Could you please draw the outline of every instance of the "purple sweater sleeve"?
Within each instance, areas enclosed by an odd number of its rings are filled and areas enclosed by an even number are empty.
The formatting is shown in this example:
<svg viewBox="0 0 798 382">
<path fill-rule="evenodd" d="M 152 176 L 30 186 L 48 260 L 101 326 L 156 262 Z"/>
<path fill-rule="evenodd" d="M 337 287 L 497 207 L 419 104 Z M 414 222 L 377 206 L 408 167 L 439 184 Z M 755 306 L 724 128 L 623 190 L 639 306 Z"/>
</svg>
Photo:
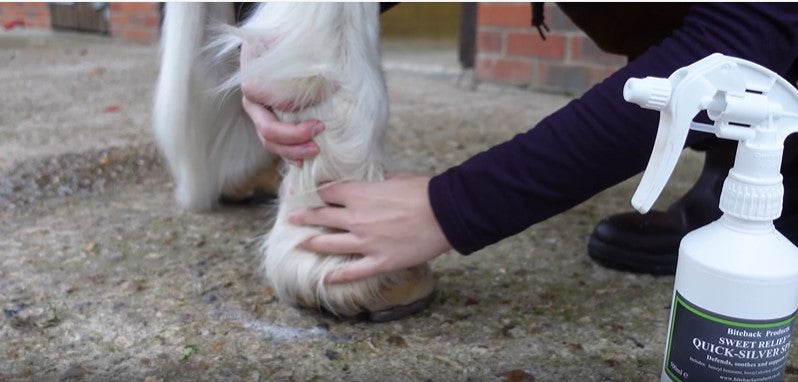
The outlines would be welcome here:
<svg viewBox="0 0 798 382">
<path fill-rule="evenodd" d="M 658 113 L 624 102 L 621 91 L 627 78 L 651 76 L 667 77 L 675 70 L 717 52 L 756 62 L 784 76 L 798 56 L 798 5 L 786 3 L 701 3 L 693 6 L 681 26 L 659 45 L 653 47 L 607 79 L 543 120 L 532 129 L 473 157 L 433 178 L 428 191 L 434 213 L 448 240 L 459 253 L 468 254 L 521 231 L 532 225 L 569 209 L 601 191 L 635 175 L 644 169 L 653 146 L 658 122 Z M 692 145 L 711 136 L 701 133 L 690 133 L 687 145 Z"/>
</svg>

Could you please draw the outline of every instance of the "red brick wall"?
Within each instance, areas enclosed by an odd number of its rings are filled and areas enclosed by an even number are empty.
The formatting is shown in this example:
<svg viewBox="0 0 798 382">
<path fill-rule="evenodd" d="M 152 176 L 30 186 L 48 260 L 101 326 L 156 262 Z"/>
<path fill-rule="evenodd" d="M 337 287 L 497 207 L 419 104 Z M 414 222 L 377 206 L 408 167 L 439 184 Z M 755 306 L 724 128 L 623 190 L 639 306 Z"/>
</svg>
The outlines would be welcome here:
<svg viewBox="0 0 798 382">
<path fill-rule="evenodd" d="M 546 23 L 551 31 L 545 32 L 546 40 L 542 39 L 537 29 L 531 26 L 531 5 L 527 3 L 480 3 L 477 12 L 477 43 L 476 77 L 481 80 L 528 87 L 534 89 L 569 93 L 576 95 L 581 94 L 626 63 L 626 57 L 604 53 L 559 10 L 554 4 L 546 3 L 544 12 Z"/>
<path fill-rule="evenodd" d="M 160 3 L 131 2 L 125 3 L 109 2 L 108 7 L 109 28 L 111 36 L 130 41 L 145 43 L 153 43 L 158 41 L 160 25 Z M 43 2 L 35 3 L 0 3 L 0 30 L 10 26 L 18 21 L 22 22 L 22 26 L 29 28 L 38 28 L 49 29 L 51 25 L 51 16 L 48 4 Z"/>
<path fill-rule="evenodd" d="M 111 36 L 118 37 L 130 41 L 145 43 L 151 43 L 157 41 L 159 36 L 160 10 L 159 3 L 147 3 L 143 2 L 137 3 L 118 3 L 112 2 L 108 4 L 109 8 L 109 27 Z"/>
<path fill-rule="evenodd" d="M 46 3 L 5 3 L 0 3 L 0 30 L 8 28 L 18 25 L 30 28 L 50 28 L 51 22 L 49 7 Z"/>
</svg>

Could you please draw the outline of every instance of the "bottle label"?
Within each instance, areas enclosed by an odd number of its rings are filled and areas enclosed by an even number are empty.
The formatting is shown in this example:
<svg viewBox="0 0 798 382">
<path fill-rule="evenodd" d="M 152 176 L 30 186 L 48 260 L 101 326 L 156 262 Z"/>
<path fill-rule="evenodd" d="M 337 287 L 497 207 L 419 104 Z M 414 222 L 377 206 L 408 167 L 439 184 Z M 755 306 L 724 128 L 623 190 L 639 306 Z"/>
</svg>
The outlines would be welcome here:
<svg viewBox="0 0 798 382">
<path fill-rule="evenodd" d="M 782 381 L 790 347 L 793 323 L 796 317 L 796 312 L 788 316 L 770 320 L 746 320 L 721 315 L 707 311 L 692 304 L 676 292 L 672 310 L 671 325 L 668 335 L 668 349 L 666 349 L 665 372 L 674 381 L 718 381 L 749 382 Z"/>
</svg>

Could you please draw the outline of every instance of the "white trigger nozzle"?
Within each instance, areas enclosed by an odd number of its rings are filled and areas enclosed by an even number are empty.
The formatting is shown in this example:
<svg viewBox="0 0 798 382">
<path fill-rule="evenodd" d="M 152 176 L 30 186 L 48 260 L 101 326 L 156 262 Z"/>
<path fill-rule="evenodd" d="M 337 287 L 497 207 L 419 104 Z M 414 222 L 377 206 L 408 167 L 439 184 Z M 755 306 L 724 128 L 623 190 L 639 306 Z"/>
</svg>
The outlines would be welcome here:
<svg viewBox="0 0 798 382">
<path fill-rule="evenodd" d="M 634 103 L 644 108 L 656 110 L 663 110 L 668 103 L 670 99 L 672 89 L 670 81 L 666 78 L 647 77 L 642 79 L 636 78 L 629 79 L 625 84 L 623 92 L 624 99 L 628 102 Z"/>
</svg>

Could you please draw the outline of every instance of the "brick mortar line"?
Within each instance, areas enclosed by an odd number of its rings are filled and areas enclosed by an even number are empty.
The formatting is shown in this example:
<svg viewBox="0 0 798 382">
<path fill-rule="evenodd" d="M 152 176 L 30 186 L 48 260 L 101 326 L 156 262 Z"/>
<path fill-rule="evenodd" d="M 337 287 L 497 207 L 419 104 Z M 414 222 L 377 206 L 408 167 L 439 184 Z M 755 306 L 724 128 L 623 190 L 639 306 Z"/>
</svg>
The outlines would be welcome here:
<svg viewBox="0 0 798 382">
<path fill-rule="evenodd" d="M 537 62 L 549 64 L 561 64 L 567 66 L 578 66 L 598 69 L 605 68 L 618 68 L 623 66 L 625 64 L 603 64 L 590 61 L 574 60 L 566 61 L 559 59 L 532 56 L 508 55 L 497 52 L 477 52 L 477 59 L 483 58 L 488 59 L 506 59 L 512 61 Z"/>
<path fill-rule="evenodd" d="M 517 61 L 528 61 L 528 59 L 536 59 L 536 57 L 524 56 L 509 56 L 505 54 L 496 52 L 477 52 L 477 58 L 492 58 L 505 59 Z"/>
<path fill-rule="evenodd" d="M 564 61 L 567 62 L 572 61 L 574 42 L 574 36 L 572 35 L 564 34 L 565 38 L 565 56 Z"/>
<path fill-rule="evenodd" d="M 535 35 L 539 35 L 537 29 L 531 26 L 529 27 L 504 26 L 490 25 L 481 25 L 477 27 L 477 32 L 484 30 L 490 32 L 496 32 L 519 33 L 523 32 L 534 33 Z M 588 37 L 585 33 L 579 30 L 552 30 L 548 32 L 544 31 L 545 35 L 579 36 L 583 36 Z"/>
</svg>

